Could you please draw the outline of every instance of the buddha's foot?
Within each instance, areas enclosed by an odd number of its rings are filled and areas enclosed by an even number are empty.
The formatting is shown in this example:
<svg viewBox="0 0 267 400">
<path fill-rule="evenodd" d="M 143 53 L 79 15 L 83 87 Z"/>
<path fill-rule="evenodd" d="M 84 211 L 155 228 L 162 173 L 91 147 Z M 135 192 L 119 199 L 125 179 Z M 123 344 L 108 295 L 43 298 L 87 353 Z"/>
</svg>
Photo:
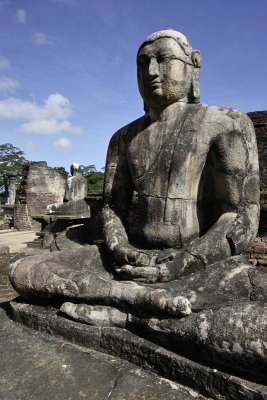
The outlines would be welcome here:
<svg viewBox="0 0 267 400">
<path fill-rule="evenodd" d="M 106 306 L 93 306 L 86 304 L 77 304 L 66 302 L 61 305 L 60 311 L 67 315 L 75 320 L 91 325 L 104 327 L 104 326 L 124 328 L 126 324 L 127 320 L 127 314 L 115 308 L 110 307 Z"/>
<path fill-rule="evenodd" d="M 154 311 L 155 313 L 160 314 L 171 316 L 188 316 L 191 312 L 191 303 L 186 297 L 182 296 L 171 296 L 167 290 L 161 289 L 146 289 L 147 290 L 141 291 L 138 295 L 137 300 L 138 304 L 143 304 L 146 310 Z"/>
<path fill-rule="evenodd" d="M 132 288 L 132 297 L 130 301 L 129 297 L 129 293 L 121 293 L 120 299 L 123 301 L 125 309 L 125 303 L 129 304 L 138 310 L 138 314 L 142 317 L 142 314 L 154 316 L 157 315 L 172 317 L 181 317 L 189 315 L 191 312 L 191 305 L 188 299 L 182 296 L 172 297 L 166 290 L 160 289 L 154 289 L 146 288 L 135 285 L 129 284 L 129 289 Z M 131 308 L 125 312 L 119 310 L 113 307 L 100 305 L 94 306 L 86 304 L 64 302 L 60 309 L 63 312 L 74 319 L 91 325 L 100 326 L 112 326 L 125 327 Z"/>
<path fill-rule="evenodd" d="M 61 305 L 60 311 L 77 321 L 83 322 L 90 325 L 99 326 L 107 326 L 111 327 L 114 326 L 124 328 L 127 322 L 129 316 L 132 316 L 128 312 L 124 312 L 112 307 L 99 305 L 98 306 L 94 306 L 86 304 L 77 304 L 69 302 L 66 302 Z M 190 314 L 191 310 L 190 303 L 187 298 L 180 296 L 172 297 L 165 290 L 161 289 L 153 290 L 149 289 L 144 291 L 140 292 L 136 300 L 137 305 L 143 307 L 144 311 L 171 316 L 185 316 Z"/>
</svg>

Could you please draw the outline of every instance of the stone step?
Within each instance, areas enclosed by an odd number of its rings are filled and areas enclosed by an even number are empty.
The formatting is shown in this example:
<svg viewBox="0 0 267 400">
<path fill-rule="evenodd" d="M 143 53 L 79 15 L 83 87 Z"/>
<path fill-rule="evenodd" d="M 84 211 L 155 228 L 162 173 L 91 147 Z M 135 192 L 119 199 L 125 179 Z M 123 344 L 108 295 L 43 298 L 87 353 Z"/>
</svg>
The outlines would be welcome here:
<svg viewBox="0 0 267 400">
<path fill-rule="evenodd" d="M 31 242 L 27 242 L 26 241 L 27 247 L 34 248 L 42 248 L 42 240 L 39 238 Z"/>
</svg>

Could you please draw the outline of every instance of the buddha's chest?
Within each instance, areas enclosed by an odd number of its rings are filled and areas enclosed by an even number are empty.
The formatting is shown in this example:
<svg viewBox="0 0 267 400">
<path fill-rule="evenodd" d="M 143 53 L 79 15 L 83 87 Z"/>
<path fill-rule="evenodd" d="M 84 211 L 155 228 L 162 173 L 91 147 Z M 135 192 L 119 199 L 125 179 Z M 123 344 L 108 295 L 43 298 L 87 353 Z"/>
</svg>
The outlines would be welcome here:
<svg viewBox="0 0 267 400">
<path fill-rule="evenodd" d="M 198 137 L 198 132 L 194 130 L 184 130 L 171 123 L 164 122 L 155 124 L 141 131 L 131 142 L 128 148 L 127 155 L 129 169 L 137 191 L 140 195 L 144 195 L 175 198 L 181 198 L 196 197 L 198 184 L 205 161 L 205 152 L 207 155 L 207 150 L 203 149 L 203 146 Z"/>
</svg>

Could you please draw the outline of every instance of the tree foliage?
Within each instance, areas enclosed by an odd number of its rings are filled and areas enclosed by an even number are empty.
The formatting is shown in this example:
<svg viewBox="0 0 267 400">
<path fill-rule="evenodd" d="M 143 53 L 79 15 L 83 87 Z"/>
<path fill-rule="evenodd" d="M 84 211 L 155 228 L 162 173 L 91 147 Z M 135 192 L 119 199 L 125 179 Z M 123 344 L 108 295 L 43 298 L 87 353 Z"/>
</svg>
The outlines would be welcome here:
<svg viewBox="0 0 267 400">
<path fill-rule="evenodd" d="M 96 168 L 95 165 L 90 165 L 86 166 L 84 165 L 80 165 L 81 170 L 83 175 L 85 176 L 92 172 L 96 172 Z"/>
<path fill-rule="evenodd" d="M 88 184 L 88 193 L 95 193 L 100 192 L 103 190 L 104 178 L 104 172 L 98 171 L 96 169 L 95 165 L 81 165 L 80 167 L 83 175 L 86 179 Z M 64 167 L 54 167 L 54 169 L 61 173 L 64 177 L 66 180 L 69 174 Z M 100 169 L 102 170 L 106 169 L 104 167 Z"/>
<path fill-rule="evenodd" d="M 95 165 L 89 165 L 87 166 L 81 165 L 81 170 L 83 175 L 86 179 L 88 184 L 88 193 L 93 193 L 100 192 L 103 190 L 104 178 L 104 173 L 100 171 L 97 171 Z"/>
<path fill-rule="evenodd" d="M 64 178 L 67 179 L 69 174 L 68 173 L 64 167 L 54 167 L 54 170 L 59 171 L 57 172 L 61 173 L 61 176 L 62 174 Z"/>
<path fill-rule="evenodd" d="M 19 185 L 21 180 L 22 174 L 22 167 L 27 161 L 24 156 L 24 152 L 18 148 L 9 143 L 0 145 L 0 193 L 1 201 L 3 202 L 7 196 L 7 192 L 9 180 L 8 173 L 12 171 L 16 171 L 17 175 L 16 182 L 17 188 Z"/>
<path fill-rule="evenodd" d="M 91 172 L 85 176 L 87 180 L 88 184 L 88 193 L 94 193 L 99 192 L 103 190 L 104 179 L 104 175 L 103 172 L 99 171 L 93 171 Z"/>
</svg>

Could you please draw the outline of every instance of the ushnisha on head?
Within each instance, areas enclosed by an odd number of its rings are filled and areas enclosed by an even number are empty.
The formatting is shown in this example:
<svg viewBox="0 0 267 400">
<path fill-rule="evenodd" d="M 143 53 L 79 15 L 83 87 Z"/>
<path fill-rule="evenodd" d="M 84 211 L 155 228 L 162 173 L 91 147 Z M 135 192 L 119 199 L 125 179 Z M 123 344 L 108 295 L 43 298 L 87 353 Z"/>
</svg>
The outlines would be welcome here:
<svg viewBox="0 0 267 400">
<path fill-rule="evenodd" d="M 201 55 L 199 51 L 193 49 L 189 41 L 182 33 L 169 29 L 164 29 L 149 36 L 141 45 L 138 51 L 137 58 L 138 82 L 140 93 L 144 101 L 145 109 L 163 107 L 178 101 L 180 102 L 199 103 L 199 76 L 201 64 Z"/>
<path fill-rule="evenodd" d="M 73 163 L 72 163 L 70 167 L 70 171 L 72 176 L 77 175 L 79 173 L 81 173 L 81 168 L 79 164 L 75 162 Z"/>
</svg>

